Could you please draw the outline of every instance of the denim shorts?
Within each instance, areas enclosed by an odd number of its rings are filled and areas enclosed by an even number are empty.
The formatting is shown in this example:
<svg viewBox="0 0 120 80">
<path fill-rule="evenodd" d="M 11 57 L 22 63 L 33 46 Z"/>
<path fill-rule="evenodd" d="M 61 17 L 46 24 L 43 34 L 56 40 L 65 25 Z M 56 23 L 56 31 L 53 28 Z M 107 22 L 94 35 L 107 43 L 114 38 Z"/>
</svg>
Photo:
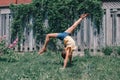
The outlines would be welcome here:
<svg viewBox="0 0 120 80">
<path fill-rule="evenodd" d="M 57 38 L 61 40 L 63 40 L 67 35 L 68 37 L 69 33 L 65 32 L 61 33 L 58 33 L 58 34 Z"/>
</svg>

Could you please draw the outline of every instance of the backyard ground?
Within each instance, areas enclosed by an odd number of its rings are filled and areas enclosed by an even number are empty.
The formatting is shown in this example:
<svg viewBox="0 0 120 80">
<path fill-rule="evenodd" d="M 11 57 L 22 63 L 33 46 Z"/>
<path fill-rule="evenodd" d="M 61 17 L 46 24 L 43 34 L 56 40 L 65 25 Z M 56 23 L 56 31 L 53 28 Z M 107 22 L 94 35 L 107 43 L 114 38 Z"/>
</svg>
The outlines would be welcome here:
<svg viewBox="0 0 120 80">
<path fill-rule="evenodd" d="M 36 52 L 32 53 L 24 53 L 18 54 L 16 53 L 11 56 L 7 55 L 4 55 L 0 57 L 0 80 L 120 80 L 120 57 L 104 56 L 99 56 L 85 57 L 81 57 L 77 56 L 73 58 L 73 62 L 72 64 L 68 64 L 68 66 L 66 69 L 62 70 L 59 68 L 61 68 L 63 64 L 63 60 L 61 57 L 60 53 L 56 53 L 52 52 L 48 51 L 50 52 L 47 52 L 42 55 L 38 55 Z"/>
</svg>

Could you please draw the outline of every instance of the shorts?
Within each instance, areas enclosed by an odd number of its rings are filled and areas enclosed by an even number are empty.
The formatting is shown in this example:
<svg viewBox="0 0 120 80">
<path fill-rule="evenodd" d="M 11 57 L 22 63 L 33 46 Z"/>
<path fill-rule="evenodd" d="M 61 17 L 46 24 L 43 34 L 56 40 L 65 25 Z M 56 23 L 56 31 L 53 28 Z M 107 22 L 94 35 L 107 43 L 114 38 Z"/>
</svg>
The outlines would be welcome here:
<svg viewBox="0 0 120 80">
<path fill-rule="evenodd" d="M 65 32 L 61 33 L 58 33 L 58 34 L 57 38 L 61 40 L 63 40 L 67 35 L 68 37 L 69 33 Z"/>
</svg>

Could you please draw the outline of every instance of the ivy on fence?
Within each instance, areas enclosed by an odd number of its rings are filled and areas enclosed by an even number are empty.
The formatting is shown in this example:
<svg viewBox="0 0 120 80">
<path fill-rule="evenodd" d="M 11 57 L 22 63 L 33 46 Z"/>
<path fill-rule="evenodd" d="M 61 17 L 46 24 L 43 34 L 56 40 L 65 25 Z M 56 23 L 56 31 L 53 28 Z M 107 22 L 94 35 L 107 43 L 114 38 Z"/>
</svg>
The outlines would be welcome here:
<svg viewBox="0 0 120 80">
<path fill-rule="evenodd" d="M 18 35 L 19 41 L 19 42 L 24 39 L 24 37 L 23 33 L 25 28 L 28 27 L 32 28 L 34 33 L 34 38 L 36 39 L 36 43 L 40 42 L 39 41 L 43 42 L 46 33 L 53 32 L 59 32 L 63 31 L 69 27 L 69 26 L 73 24 L 74 20 L 78 19 L 79 15 L 83 13 L 87 13 L 91 14 L 89 15 L 94 22 L 99 34 L 99 29 L 101 24 L 102 16 L 102 5 L 101 0 L 32 0 L 34 1 L 30 4 L 12 5 L 11 4 L 10 8 L 12 12 L 13 19 L 12 26 L 12 40 L 14 40 Z M 46 28 L 44 24 L 45 20 L 48 20 L 48 24 Z M 32 17 L 33 23 L 32 25 L 28 22 Z M 20 46 L 20 43 L 19 44 L 18 42 L 19 46 Z"/>
</svg>

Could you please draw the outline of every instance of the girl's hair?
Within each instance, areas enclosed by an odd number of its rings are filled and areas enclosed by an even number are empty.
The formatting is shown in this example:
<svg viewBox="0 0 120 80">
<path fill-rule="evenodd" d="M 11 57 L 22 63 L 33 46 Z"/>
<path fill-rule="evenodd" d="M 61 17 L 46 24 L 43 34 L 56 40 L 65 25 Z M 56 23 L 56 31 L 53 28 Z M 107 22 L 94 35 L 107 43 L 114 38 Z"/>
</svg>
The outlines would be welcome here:
<svg viewBox="0 0 120 80">
<path fill-rule="evenodd" d="M 61 54 L 62 58 L 65 59 L 66 55 L 65 51 L 63 50 Z"/>
</svg>

